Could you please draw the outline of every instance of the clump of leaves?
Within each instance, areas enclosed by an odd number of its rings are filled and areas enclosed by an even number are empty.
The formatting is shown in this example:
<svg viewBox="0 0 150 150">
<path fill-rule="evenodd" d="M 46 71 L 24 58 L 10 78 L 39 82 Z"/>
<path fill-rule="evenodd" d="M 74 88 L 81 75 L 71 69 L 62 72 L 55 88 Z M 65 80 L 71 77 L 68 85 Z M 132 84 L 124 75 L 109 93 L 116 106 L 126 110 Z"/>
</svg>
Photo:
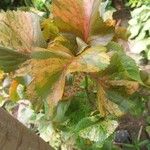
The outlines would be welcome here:
<svg viewBox="0 0 150 150">
<path fill-rule="evenodd" d="M 0 1 L 0 9 L 5 9 L 3 10 L 11 9 L 15 9 L 17 7 L 26 5 L 24 4 L 24 0 L 19 0 L 21 1 L 15 0 L 2 0 L 4 1 Z"/>
<path fill-rule="evenodd" d="M 148 0 L 143 0 L 145 1 L 141 0 L 128 0 L 128 2 L 127 0 L 128 4 L 131 8 L 140 7 L 142 5 L 146 4 L 146 5 L 150 3 L 150 1 Z"/>
<path fill-rule="evenodd" d="M 77 1 L 69 0 L 54 0 L 52 4 L 52 9 L 53 17 L 42 21 L 42 32 L 41 30 L 39 21 L 40 17 L 35 14 L 27 12 L 17 11 L 0 12 L 0 68 L 6 72 L 14 72 L 14 81 L 9 92 L 13 95 L 17 90 L 17 84 L 23 83 L 26 88 L 26 97 L 31 100 L 36 108 L 40 108 L 45 104 L 49 105 L 46 111 L 55 128 L 60 131 L 67 132 L 65 141 L 77 146 L 78 147 L 89 144 L 92 149 L 101 148 L 104 142 L 113 132 L 117 126 L 117 122 L 113 118 L 122 115 L 124 111 L 136 110 L 138 104 L 136 102 L 133 95 L 139 88 L 139 84 L 143 84 L 140 77 L 139 69 L 133 59 L 126 55 L 121 45 L 117 44 L 121 39 L 126 39 L 125 29 L 115 27 L 110 20 L 104 22 L 99 13 L 100 0 L 75 0 Z M 71 98 L 80 92 L 83 92 L 84 97 L 80 99 Z M 30 80 L 26 81 L 26 76 L 30 76 Z M 98 118 L 95 114 L 94 113 L 98 114 Z M 79 144 L 76 143 L 80 140 Z"/>
<path fill-rule="evenodd" d="M 131 13 L 132 18 L 133 19 L 129 20 L 129 30 L 131 33 L 131 34 L 130 38 L 133 44 L 131 51 L 138 54 L 141 53 L 145 55 L 143 55 L 149 62 L 150 58 L 150 30 L 149 32 L 150 24 L 150 5 L 142 5 L 141 7 L 134 9 Z"/>
<path fill-rule="evenodd" d="M 43 11 L 49 13 L 49 9 L 51 8 L 49 8 L 51 1 L 52 0 L 24 0 L 24 2 L 27 8 L 28 7 L 33 7 L 39 10 L 39 11 Z"/>
</svg>

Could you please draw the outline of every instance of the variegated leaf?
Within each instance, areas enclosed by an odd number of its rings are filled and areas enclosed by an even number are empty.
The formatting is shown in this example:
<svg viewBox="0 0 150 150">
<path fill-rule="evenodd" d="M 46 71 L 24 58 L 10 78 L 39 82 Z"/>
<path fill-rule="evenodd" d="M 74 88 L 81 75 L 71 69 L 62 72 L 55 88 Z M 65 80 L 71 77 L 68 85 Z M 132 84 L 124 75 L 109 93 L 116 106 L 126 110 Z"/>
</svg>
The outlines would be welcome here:
<svg viewBox="0 0 150 150">
<path fill-rule="evenodd" d="M 109 26 L 103 22 L 102 18 L 100 18 L 98 9 L 99 9 L 100 4 L 100 0 L 58 0 L 54 0 L 52 5 L 53 7 L 53 9 L 54 19 L 59 28 L 61 32 L 65 32 L 72 33 L 81 38 L 86 42 L 88 42 L 88 38 L 93 35 L 98 35 L 101 37 L 104 35 L 113 31 L 113 28 Z"/>
<path fill-rule="evenodd" d="M 139 83 L 135 81 L 123 80 L 111 80 L 107 82 L 109 84 L 114 87 L 118 87 L 116 86 L 121 87 L 125 87 L 125 89 L 128 95 L 129 93 L 130 95 L 138 91 L 139 87 Z"/>
<path fill-rule="evenodd" d="M 108 99 L 103 87 L 99 84 L 97 86 L 97 99 L 98 103 L 97 106 L 98 104 L 98 109 L 101 115 L 102 117 L 103 115 L 103 117 L 108 115 L 111 114 L 116 115 L 114 116 L 119 116 L 123 115 L 123 113 L 118 106 L 118 105 L 113 102 L 109 100 Z"/>
<path fill-rule="evenodd" d="M 36 98 L 39 99 L 48 99 L 49 106 L 50 105 L 56 105 L 61 98 L 62 98 L 65 84 L 65 79 L 67 71 L 67 66 L 71 61 L 74 58 L 64 50 L 60 50 L 66 47 L 61 46 L 56 48 L 52 46 L 48 49 L 40 48 L 34 48 L 31 54 L 31 59 L 25 62 L 16 73 L 17 76 L 21 76 L 25 74 L 29 74 L 32 78 L 32 82 L 28 85 L 27 90 L 27 94 L 31 99 L 35 100 Z"/>
<path fill-rule="evenodd" d="M 99 123 L 94 124 L 80 131 L 79 136 L 83 138 L 91 141 L 94 142 L 98 143 L 99 147 L 100 148 L 101 148 L 108 137 L 113 134 L 118 125 L 117 121 L 113 120 L 109 120 L 107 119 Z"/>
<path fill-rule="evenodd" d="M 29 53 L 32 51 L 32 47 L 37 46 L 41 47 L 45 47 L 46 45 L 46 44 L 43 38 L 42 33 L 40 29 L 39 19 L 38 15 L 37 15 L 33 13 L 18 11 L 9 11 L 5 12 L 1 12 L 0 15 L 0 45 L 6 47 L 15 49 L 17 51 L 24 53 Z"/>
</svg>

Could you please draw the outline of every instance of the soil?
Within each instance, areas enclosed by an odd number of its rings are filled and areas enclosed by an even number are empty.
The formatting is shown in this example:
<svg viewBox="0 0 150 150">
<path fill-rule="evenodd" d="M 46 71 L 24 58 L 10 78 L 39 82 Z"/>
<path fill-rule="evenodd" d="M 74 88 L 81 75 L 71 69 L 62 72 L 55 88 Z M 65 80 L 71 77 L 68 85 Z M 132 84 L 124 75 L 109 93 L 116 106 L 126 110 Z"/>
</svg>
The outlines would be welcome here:
<svg viewBox="0 0 150 150">
<path fill-rule="evenodd" d="M 141 127 L 142 129 L 142 131 L 140 135 L 140 141 L 147 140 L 145 139 L 150 139 L 148 135 L 145 130 L 146 124 L 146 117 L 142 116 L 143 117 L 139 116 L 141 117 L 136 117 L 129 114 L 124 115 L 119 121 L 120 121 L 119 127 L 118 125 L 117 131 L 127 131 L 129 134 L 130 138 L 129 140 L 131 144 L 132 142 L 132 141 L 138 138 Z M 140 150 L 148 150 L 146 149 L 148 148 L 144 147 Z"/>
</svg>

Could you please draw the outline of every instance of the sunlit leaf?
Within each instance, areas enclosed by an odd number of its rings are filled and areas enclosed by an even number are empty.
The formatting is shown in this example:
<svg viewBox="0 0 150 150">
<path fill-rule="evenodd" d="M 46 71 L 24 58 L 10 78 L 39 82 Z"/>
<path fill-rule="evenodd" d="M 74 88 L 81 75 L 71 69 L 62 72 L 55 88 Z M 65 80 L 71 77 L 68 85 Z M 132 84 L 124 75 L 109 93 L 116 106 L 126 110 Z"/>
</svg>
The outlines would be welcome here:
<svg viewBox="0 0 150 150">
<path fill-rule="evenodd" d="M 110 60 L 109 56 L 103 51 L 106 51 L 106 48 L 104 47 L 92 47 L 86 50 L 74 59 L 70 65 L 68 67 L 68 72 L 74 72 L 78 71 L 83 72 L 98 72 L 105 69 L 109 65 L 110 61 Z"/>
<path fill-rule="evenodd" d="M 103 147 L 102 146 L 107 138 L 114 132 L 118 125 L 118 123 L 114 120 L 104 120 L 106 121 L 101 121 L 101 122 L 90 126 L 80 131 L 80 136 L 85 139 L 87 139 L 93 142 L 95 142 L 99 144 L 99 147 Z"/>
</svg>

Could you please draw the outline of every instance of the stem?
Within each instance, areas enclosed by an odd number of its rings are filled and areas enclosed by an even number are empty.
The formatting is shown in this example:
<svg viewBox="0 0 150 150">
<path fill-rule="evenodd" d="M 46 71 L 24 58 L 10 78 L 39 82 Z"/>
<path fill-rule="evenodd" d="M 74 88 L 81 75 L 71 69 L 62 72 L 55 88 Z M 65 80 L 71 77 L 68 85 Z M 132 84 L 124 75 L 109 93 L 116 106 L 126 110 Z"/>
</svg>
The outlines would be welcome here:
<svg viewBox="0 0 150 150">
<path fill-rule="evenodd" d="M 89 88 L 88 78 L 87 74 L 86 76 L 85 74 L 85 90 L 87 95 L 87 99 L 89 100 L 90 103 L 90 101 Z"/>
<path fill-rule="evenodd" d="M 86 73 L 85 78 L 85 90 L 87 97 L 88 100 L 91 105 L 94 106 L 94 104 L 90 97 L 89 87 L 88 76 Z"/>
<path fill-rule="evenodd" d="M 141 133 L 142 135 L 143 126 L 141 126 L 139 131 L 137 140 L 140 141 Z"/>
</svg>

